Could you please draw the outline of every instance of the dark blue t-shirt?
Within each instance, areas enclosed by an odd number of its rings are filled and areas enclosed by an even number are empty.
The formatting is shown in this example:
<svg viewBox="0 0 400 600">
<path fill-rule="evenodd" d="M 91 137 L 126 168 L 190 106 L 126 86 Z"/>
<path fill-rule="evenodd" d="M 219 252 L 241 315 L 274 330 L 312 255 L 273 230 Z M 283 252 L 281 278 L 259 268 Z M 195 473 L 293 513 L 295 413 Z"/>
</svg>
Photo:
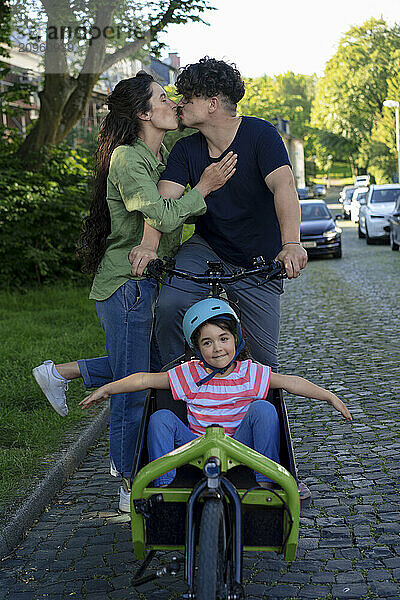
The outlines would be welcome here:
<svg viewBox="0 0 400 600">
<path fill-rule="evenodd" d="M 218 162 L 227 152 L 232 151 L 238 154 L 237 168 L 233 176 L 223 187 L 206 197 L 207 212 L 196 220 L 195 232 L 205 239 L 215 252 L 224 260 L 234 265 L 246 267 L 251 266 L 254 258 L 262 255 L 267 260 L 275 258 L 281 248 L 281 238 L 280 229 L 274 206 L 274 196 L 265 183 L 265 177 L 281 166 L 290 164 L 286 148 L 280 135 L 271 123 L 255 117 L 243 117 L 232 143 L 219 158 L 210 158 L 206 139 L 200 132 L 178 140 L 171 151 L 166 168 L 162 175 L 162 179 L 193 187 L 197 184 L 204 169 L 213 162 Z"/>
</svg>

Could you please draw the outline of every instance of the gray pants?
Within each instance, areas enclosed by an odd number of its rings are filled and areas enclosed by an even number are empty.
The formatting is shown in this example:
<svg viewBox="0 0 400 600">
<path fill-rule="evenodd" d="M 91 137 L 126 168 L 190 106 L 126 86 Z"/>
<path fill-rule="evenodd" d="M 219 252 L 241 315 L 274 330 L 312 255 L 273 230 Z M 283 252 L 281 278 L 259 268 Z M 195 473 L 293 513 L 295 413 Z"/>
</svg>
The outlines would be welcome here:
<svg viewBox="0 0 400 600">
<path fill-rule="evenodd" d="M 262 277 L 254 276 L 229 285 L 225 289 L 229 301 L 237 304 L 240 310 L 241 321 L 253 360 L 271 366 L 273 371 L 278 371 L 277 350 L 279 335 L 280 307 L 280 295 L 284 289 L 281 279 L 257 286 L 262 282 Z M 173 278 L 171 282 L 172 287 L 163 284 L 157 302 L 155 328 L 162 364 L 166 364 L 184 353 L 184 340 L 182 330 L 182 322 L 184 314 L 191 305 L 207 297 L 211 291 L 209 286 L 181 279 Z M 176 257 L 176 268 L 202 274 L 207 270 L 207 260 L 222 262 L 228 274 L 236 268 L 221 259 L 199 235 L 194 235 L 183 244 Z"/>
</svg>

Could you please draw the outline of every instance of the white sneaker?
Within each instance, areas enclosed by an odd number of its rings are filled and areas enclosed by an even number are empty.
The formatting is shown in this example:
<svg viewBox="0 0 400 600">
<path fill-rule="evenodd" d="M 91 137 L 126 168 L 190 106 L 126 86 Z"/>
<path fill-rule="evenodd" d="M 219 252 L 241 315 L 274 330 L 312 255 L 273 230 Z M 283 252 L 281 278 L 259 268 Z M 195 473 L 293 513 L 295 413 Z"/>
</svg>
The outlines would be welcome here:
<svg viewBox="0 0 400 600">
<path fill-rule="evenodd" d="M 68 382 L 66 379 L 57 377 L 53 374 L 53 361 L 48 360 L 32 370 L 32 372 L 34 377 L 47 399 L 59 415 L 64 416 L 68 415 L 68 408 L 66 402 L 66 392 L 68 389 Z"/>
<path fill-rule="evenodd" d="M 130 513 L 131 510 L 130 505 L 130 499 L 131 493 L 129 489 L 129 491 L 124 489 L 124 485 L 120 487 L 119 504 L 119 510 L 122 512 Z"/>
</svg>

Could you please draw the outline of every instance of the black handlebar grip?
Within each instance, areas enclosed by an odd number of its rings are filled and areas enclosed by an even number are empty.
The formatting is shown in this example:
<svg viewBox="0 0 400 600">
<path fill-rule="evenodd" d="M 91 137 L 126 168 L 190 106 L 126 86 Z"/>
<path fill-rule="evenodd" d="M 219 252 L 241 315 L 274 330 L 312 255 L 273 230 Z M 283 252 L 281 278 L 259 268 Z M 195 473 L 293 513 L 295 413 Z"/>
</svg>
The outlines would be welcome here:
<svg viewBox="0 0 400 600">
<path fill-rule="evenodd" d="M 146 277 L 149 278 L 154 278 L 158 279 L 162 274 L 164 269 L 164 264 L 162 260 L 158 258 L 149 262 L 146 268 Z"/>
</svg>

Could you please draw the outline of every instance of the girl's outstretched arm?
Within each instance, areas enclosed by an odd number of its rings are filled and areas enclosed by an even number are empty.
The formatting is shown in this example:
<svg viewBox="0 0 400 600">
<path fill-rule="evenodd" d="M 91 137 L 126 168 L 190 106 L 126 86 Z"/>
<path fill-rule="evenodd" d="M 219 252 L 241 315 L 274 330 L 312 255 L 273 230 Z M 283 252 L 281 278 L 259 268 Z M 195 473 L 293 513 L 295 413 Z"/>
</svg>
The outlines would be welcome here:
<svg viewBox="0 0 400 600">
<path fill-rule="evenodd" d="M 79 403 L 83 409 L 87 408 L 93 405 L 97 404 L 106 399 L 111 395 L 115 394 L 141 391 L 149 388 L 164 389 L 168 389 L 170 386 L 167 372 L 159 373 L 145 373 L 144 372 L 130 375 L 124 378 L 107 384 L 97 389 Z"/>
<path fill-rule="evenodd" d="M 273 388 L 281 388 L 292 394 L 325 401 L 327 402 L 340 412 L 347 421 L 351 421 L 352 417 L 347 407 L 335 394 L 301 377 L 284 375 L 271 372 L 270 387 Z"/>
</svg>

